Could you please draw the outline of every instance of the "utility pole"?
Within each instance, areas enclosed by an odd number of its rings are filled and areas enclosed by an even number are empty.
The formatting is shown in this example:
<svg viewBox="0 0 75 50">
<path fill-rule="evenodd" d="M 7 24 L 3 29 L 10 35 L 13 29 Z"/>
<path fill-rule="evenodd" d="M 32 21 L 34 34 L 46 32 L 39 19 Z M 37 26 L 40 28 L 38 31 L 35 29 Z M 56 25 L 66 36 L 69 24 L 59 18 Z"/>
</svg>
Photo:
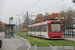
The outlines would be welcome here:
<svg viewBox="0 0 75 50">
<path fill-rule="evenodd" d="M 28 35 L 28 10 L 27 12 L 27 37 Z"/>
<path fill-rule="evenodd" d="M 60 12 L 59 14 L 59 21 L 60 19 Z"/>
<path fill-rule="evenodd" d="M 16 33 L 17 31 L 17 20 L 16 22 Z"/>
<path fill-rule="evenodd" d="M 20 17 L 19 19 L 19 35 L 20 33 Z"/>
<path fill-rule="evenodd" d="M 10 17 L 9 19 L 9 25 L 10 23 Z"/>
</svg>

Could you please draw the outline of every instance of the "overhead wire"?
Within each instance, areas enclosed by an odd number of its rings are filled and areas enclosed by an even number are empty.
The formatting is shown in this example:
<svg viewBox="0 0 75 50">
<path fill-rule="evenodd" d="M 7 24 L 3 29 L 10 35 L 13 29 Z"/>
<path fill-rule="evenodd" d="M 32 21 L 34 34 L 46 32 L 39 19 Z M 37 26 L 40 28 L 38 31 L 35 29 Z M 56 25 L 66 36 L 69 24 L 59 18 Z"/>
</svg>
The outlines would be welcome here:
<svg viewBox="0 0 75 50">
<path fill-rule="evenodd" d="M 51 7 L 55 6 L 63 1 L 65 0 L 63 0 L 53 5 L 49 6 L 49 7 L 38 12 L 38 13 L 46 10 L 50 8 Z"/>
<path fill-rule="evenodd" d="M 39 3 L 40 0 L 38 0 L 35 4 L 31 6 L 28 10 L 30 9 L 38 3 Z"/>
<path fill-rule="evenodd" d="M 33 0 L 28 6 L 26 9 L 29 7 L 31 6 L 29 5 L 33 5 L 31 4 L 35 1 Z"/>
<path fill-rule="evenodd" d="M 49 3 L 42 7 L 43 8 L 49 4 L 53 3 L 51 2 L 53 1 L 55 0 L 53 0 L 49 2 Z M 36 2 L 33 6 L 38 3 L 40 0 L 38 0 L 38 2 Z M 34 13 L 33 11 L 31 14 Z"/>
<path fill-rule="evenodd" d="M 35 11 L 41 10 L 40 9 L 45 7 L 53 2 L 55 0 L 50 1 L 50 2 L 39 9 Z"/>
<path fill-rule="evenodd" d="M 63 1 L 65 0 L 63 0 L 53 5 L 48 7 L 48 8 L 45 9 L 40 11 L 41 12 L 45 10 L 58 4 L 62 2 Z M 49 4 L 48 2 L 47 6 Z M 50 3 L 52 3 L 51 1 Z M 55 0 L 53 0 L 53 1 L 54 1 Z M 34 13 L 34 12 L 33 11 L 33 13 Z M 37 16 L 37 15 L 36 14 L 36 16 Z"/>
</svg>

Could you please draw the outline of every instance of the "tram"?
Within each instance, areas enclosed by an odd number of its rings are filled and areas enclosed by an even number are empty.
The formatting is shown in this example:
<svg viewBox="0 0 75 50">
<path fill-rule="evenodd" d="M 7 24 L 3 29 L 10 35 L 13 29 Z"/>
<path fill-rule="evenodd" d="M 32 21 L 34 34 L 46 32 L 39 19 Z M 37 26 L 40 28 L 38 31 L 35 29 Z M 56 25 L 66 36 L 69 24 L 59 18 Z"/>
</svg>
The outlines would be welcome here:
<svg viewBox="0 0 75 50">
<path fill-rule="evenodd" d="M 47 20 L 49 21 L 45 21 L 38 23 L 32 24 L 28 26 L 28 35 L 30 36 L 34 36 L 43 38 L 52 39 L 61 39 L 62 38 L 61 25 L 60 20 Z"/>
</svg>

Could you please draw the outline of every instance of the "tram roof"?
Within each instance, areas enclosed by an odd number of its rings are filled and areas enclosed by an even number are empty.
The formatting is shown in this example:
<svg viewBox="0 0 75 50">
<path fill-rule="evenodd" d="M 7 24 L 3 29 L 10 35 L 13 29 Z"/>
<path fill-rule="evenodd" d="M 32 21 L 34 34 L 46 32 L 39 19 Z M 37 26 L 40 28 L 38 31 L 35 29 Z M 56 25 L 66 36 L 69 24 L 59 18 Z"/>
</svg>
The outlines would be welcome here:
<svg viewBox="0 0 75 50">
<path fill-rule="evenodd" d="M 60 20 L 47 20 L 49 21 L 45 21 L 37 23 L 32 24 L 27 27 L 36 26 L 43 25 L 47 24 L 51 22 L 60 22 Z"/>
</svg>

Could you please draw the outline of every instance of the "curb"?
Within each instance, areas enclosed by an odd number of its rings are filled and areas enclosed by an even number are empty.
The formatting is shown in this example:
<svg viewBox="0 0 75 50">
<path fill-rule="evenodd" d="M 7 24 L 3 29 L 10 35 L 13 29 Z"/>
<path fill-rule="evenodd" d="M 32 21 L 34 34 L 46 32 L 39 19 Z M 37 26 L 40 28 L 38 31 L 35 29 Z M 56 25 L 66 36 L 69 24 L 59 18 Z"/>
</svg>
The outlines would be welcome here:
<svg viewBox="0 0 75 50">
<path fill-rule="evenodd" d="M 63 39 L 65 40 L 75 42 L 75 41 L 70 39 L 64 38 Z"/>
<path fill-rule="evenodd" d="M 28 40 L 16 35 L 14 35 L 20 38 L 21 39 L 26 42 L 26 46 L 29 46 L 27 50 L 29 50 L 31 47 L 31 45 L 29 41 Z"/>
<path fill-rule="evenodd" d="M 35 46 L 35 50 L 37 49 L 37 45 L 33 42 L 29 40 L 31 42 L 35 45 L 34 48 Z"/>
</svg>

